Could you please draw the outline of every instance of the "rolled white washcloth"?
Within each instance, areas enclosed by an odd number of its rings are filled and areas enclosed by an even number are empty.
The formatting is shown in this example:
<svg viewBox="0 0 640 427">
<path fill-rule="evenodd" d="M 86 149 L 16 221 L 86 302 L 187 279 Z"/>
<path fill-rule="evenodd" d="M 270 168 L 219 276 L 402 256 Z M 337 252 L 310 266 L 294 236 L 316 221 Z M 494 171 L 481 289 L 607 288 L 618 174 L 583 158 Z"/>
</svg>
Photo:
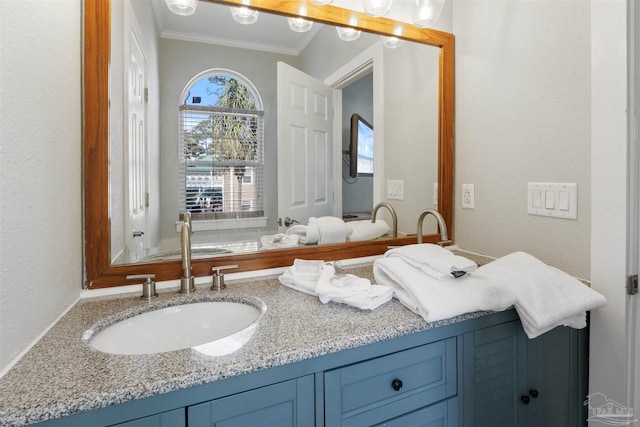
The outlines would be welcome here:
<svg viewBox="0 0 640 427">
<path fill-rule="evenodd" d="M 291 235 L 299 235 L 299 242 L 306 245 L 310 245 L 318 243 L 320 236 L 319 229 L 316 224 L 312 224 L 306 225 L 296 224 L 287 229 L 286 234 Z"/>
<path fill-rule="evenodd" d="M 385 253 L 385 257 L 397 257 L 403 260 L 408 264 L 419 269 L 428 275 L 439 280 L 447 279 L 461 276 L 468 273 L 471 273 L 477 269 L 476 263 L 464 257 L 456 255 L 447 249 L 435 244 L 413 244 L 396 248 L 389 250 Z"/>
<path fill-rule="evenodd" d="M 359 241 L 370 240 L 378 238 L 389 232 L 390 228 L 388 224 L 383 220 L 378 219 L 374 224 L 371 220 L 352 221 L 346 222 L 347 229 L 351 230 L 348 239 L 350 241 Z"/>
<path fill-rule="evenodd" d="M 329 216 L 317 217 L 309 217 L 309 227 L 316 225 L 319 231 L 319 236 L 318 243 L 321 244 L 337 243 L 346 242 L 350 230 L 347 227 L 345 222 L 340 218 Z"/>
</svg>

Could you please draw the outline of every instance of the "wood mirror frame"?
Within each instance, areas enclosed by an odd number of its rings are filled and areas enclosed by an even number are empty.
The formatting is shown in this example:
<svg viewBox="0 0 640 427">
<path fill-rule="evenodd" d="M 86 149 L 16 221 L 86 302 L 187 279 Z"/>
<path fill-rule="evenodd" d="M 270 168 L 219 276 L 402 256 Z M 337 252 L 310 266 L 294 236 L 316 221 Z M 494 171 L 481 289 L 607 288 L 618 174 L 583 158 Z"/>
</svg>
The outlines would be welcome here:
<svg viewBox="0 0 640 427">
<path fill-rule="evenodd" d="M 177 279 L 182 276 L 181 260 L 177 260 L 118 265 L 111 265 L 110 258 L 109 180 L 109 76 L 111 0 L 84 0 L 83 115 L 84 271 L 84 287 L 91 289 L 131 284 L 126 280 L 126 275 L 154 273 L 158 282 Z M 349 19 L 354 13 L 358 16 L 358 28 L 367 32 L 383 35 L 393 35 L 398 26 L 402 27 L 402 39 L 440 47 L 439 74 L 438 209 L 447 224 L 450 240 L 453 235 L 454 101 L 454 38 L 452 34 L 430 29 L 425 29 L 383 18 L 372 18 L 367 15 L 331 6 L 319 6 L 304 0 L 251 0 L 251 7 L 261 11 L 288 16 L 296 16 L 301 3 L 306 3 L 308 19 L 332 25 L 348 25 Z M 295 258 L 333 260 L 363 257 L 382 254 L 391 245 L 403 245 L 416 243 L 416 236 L 400 238 L 387 238 L 367 241 L 273 250 L 192 260 L 193 276 L 210 276 L 212 267 L 217 265 L 238 264 L 237 272 L 290 266 Z M 239 6 L 243 0 L 199 0 Z M 424 235 L 423 242 L 436 242 L 440 240 L 439 235 Z"/>
</svg>

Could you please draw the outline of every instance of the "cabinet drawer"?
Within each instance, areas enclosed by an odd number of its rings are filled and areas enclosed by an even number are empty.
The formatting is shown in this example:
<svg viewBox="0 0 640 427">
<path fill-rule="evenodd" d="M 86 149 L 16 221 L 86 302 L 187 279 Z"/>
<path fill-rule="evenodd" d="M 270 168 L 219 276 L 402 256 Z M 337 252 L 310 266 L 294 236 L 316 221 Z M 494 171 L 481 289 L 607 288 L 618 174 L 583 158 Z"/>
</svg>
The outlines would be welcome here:
<svg viewBox="0 0 640 427">
<path fill-rule="evenodd" d="M 264 426 L 275 427 L 312 426 L 315 420 L 314 407 L 314 378 L 312 374 L 308 376 L 271 385 L 188 407 L 187 412 L 187 426 L 192 427 L 253 427 Z"/>
<path fill-rule="evenodd" d="M 430 427 L 434 426 L 443 427 L 458 427 L 458 406 L 457 397 L 453 397 L 449 399 L 418 410 L 377 425 L 374 427 L 394 427 L 423 426 Z"/>
<path fill-rule="evenodd" d="M 415 410 L 456 394 L 456 338 L 449 339 L 418 347 L 326 372 L 325 377 L 325 425 L 330 426 L 356 426 L 376 424 Z"/>
</svg>

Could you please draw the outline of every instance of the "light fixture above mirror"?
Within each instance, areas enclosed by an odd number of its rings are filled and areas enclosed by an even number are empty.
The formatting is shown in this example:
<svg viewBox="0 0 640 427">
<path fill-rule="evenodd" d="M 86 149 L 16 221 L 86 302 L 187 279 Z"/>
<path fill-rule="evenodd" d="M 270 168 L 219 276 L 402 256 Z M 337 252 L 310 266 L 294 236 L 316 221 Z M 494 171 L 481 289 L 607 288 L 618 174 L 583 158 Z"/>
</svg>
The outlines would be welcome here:
<svg viewBox="0 0 640 427">
<path fill-rule="evenodd" d="M 309 20 L 299 17 L 292 18 L 288 16 L 287 21 L 291 30 L 302 33 L 310 30 L 313 26 L 313 22 Z"/>
<path fill-rule="evenodd" d="M 382 17 L 386 16 L 391 10 L 392 0 L 364 0 L 363 5 L 365 13 L 370 16 L 375 18 Z"/>
<path fill-rule="evenodd" d="M 437 21 L 443 8 L 444 0 L 412 0 L 411 3 L 412 9 L 411 14 L 414 24 L 419 28 L 425 28 L 432 27 Z"/>
<path fill-rule="evenodd" d="M 360 10 L 372 17 L 385 17 L 396 11 L 398 16 L 405 15 L 410 18 L 416 27 L 421 28 L 433 27 L 440 17 L 445 0 L 421 0 L 399 1 L 393 2 L 393 0 L 362 0 L 360 3 Z M 353 4 L 358 2 L 344 0 L 338 0 L 334 3 L 338 7 L 344 7 L 354 10 Z M 327 5 L 333 3 L 335 0 L 311 0 L 311 2 L 320 5 Z"/>
<path fill-rule="evenodd" d="M 198 0 L 166 0 L 167 7 L 174 13 L 181 16 L 187 16 L 191 15 L 195 12 L 197 5 Z"/>
<path fill-rule="evenodd" d="M 401 46 L 404 42 L 403 40 L 397 37 L 393 36 L 382 36 L 382 42 L 384 46 L 385 47 L 391 49 L 395 49 Z"/>
<path fill-rule="evenodd" d="M 352 41 L 356 40 L 360 37 L 361 33 L 361 31 L 353 28 L 347 27 L 336 27 L 337 33 L 340 39 L 346 41 Z"/>
<path fill-rule="evenodd" d="M 242 7 L 229 7 L 232 16 L 235 22 L 245 25 L 250 25 L 256 22 L 259 16 L 259 12 L 255 10 L 250 9 L 247 7 L 240 6 Z"/>
<path fill-rule="evenodd" d="M 440 16 L 445 0 L 411 0 L 408 4 L 411 18 L 415 26 L 419 28 L 433 27 Z M 394 0 L 362 0 L 362 10 L 369 16 L 377 18 L 387 16 L 391 10 Z M 250 2 L 245 1 L 246 6 L 230 7 L 231 13 L 236 22 L 247 25 L 255 23 L 259 13 L 255 10 L 249 8 Z M 166 0 L 168 8 L 174 13 L 181 16 L 189 16 L 195 12 L 198 0 Z M 312 21 L 298 17 L 299 18 L 289 18 L 289 25 L 292 30 L 298 32 L 305 32 L 310 30 L 312 26 Z M 357 39 L 356 30 L 346 29 L 338 32 L 341 39 L 348 41 Z M 322 6 L 331 4 L 334 0 L 310 0 L 314 4 Z M 398 8 L 406 7 L 408 3 L 397 3 Z M 304 11 L 299 11 L 299 15 L 305 16 Z"/>
</svg>

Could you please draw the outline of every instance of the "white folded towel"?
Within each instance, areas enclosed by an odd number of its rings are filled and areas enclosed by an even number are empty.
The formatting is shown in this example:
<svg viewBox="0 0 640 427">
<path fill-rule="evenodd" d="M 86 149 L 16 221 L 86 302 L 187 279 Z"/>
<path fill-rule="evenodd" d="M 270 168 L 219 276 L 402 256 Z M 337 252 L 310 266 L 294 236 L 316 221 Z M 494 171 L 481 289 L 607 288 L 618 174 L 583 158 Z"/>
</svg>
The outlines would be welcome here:
<svg viewBox="0 0 640 427">
<path fill-rule="evenodd" d="M 453 254 L 451 251 L 435 244 L 413 244 L 399 247 L 389 250 L 385 253 L 385 257 L 397 257 L 403 260 L 410 265 L 417 268 L 432 277 L 441 280 L 461 276 L 474 271 L 478 268 L 476 263 L 464 257 Z"/>
<path fill-rule="evenodd" d="M 411 265 L 399 257 L 385 257 L 377 259 L 374 263 L 373 270 L 375 279 L 378 284 L 394 287 L 394 297 L 409 309 L 423 317 L 428 322 L 446 319 L 467 313 L 479 311 L 503 311 L 514 304 L 515 298 L 512 293 L 504 291 L 499 283 L 483 274 L 478 270 L 473 275 L 461 277 L 455 280 L 439 280 L 427 274 L 420 269 Z"/>
<path fill-rule="evenodd" d="M 331 301 L 342 303 L 364 310 L 372 310 L 391 300 L 393 296 L 393 288 L 384 286 L 373 286 L 369 280 L 352 275 L 336 275 L 334 267 L 330 264 L 319 261 L 308 261 L 296 259 L 293 266 L 287 269 L 279 278 L 282 284 L 295 290 L 319 297 L 320 301 L 325 304 Z"/>
<path fill-rule="evenodd" d="M 291 288 L 308 294 L 316 296 L 315 290 L 325 261 L 319 260 L 309 260 L 295 259 L 293 265 L 285 270 L 279 278 L 280 283 Z"/>
<path fill-rule="evenodd" d="M 294 234 L 289 235 L 280 233 L 273 235 L 265 235 L 260 237 L 261 247 L 265 249 L 290 248 L 299 246 L 298 245 L 300 235 Z"/>
<path fill-rule="evenodd" d="M 346 222 L 347 229 L 351 231 L 348 234 L 348 241 L 360 241 L 376 239 L 389 232 L 390 228 L 388 224 L 383 220 L 378 219 L 374 224 L 371 220 L 352 221 Z"/>
<path fill-rule="evenodd" d="M 322 244 L 337 243 L 346 242 L 349 231 L 344 221 L 340 218 L 330 216 L 318 217 L 320 218 L 312 217 L 309 218 L 309 226 L 317 225 L 319 232 L 318 244 Z"/>
<path fill-rule="evenodd" d="M 286 234 L 289 235 L 298 235 L 300 243 L 307 245 L 317 244 L 320 237 L 319 229 L 316 224 L 304 225 L 298 224 L 294 225 L 287 229 Z"/>
<path fill-rule="evenodd" d="M 531 255 L 523 252 L 516 252 L 500 258 L 479 268 L 473 277 L 482 273 L 501 283 L 502 287 L 512 293 L 515 298 L 515 307 L 521 320 L 523 327 L 529 338 L 534 338 L 558 326 L 562 325 L 580 329 L 586 327 L 586 312 L 603 306 L 607 303 L 605 297 L 566 273 L 558 269 L 548 265 Z"/>
</svg>

